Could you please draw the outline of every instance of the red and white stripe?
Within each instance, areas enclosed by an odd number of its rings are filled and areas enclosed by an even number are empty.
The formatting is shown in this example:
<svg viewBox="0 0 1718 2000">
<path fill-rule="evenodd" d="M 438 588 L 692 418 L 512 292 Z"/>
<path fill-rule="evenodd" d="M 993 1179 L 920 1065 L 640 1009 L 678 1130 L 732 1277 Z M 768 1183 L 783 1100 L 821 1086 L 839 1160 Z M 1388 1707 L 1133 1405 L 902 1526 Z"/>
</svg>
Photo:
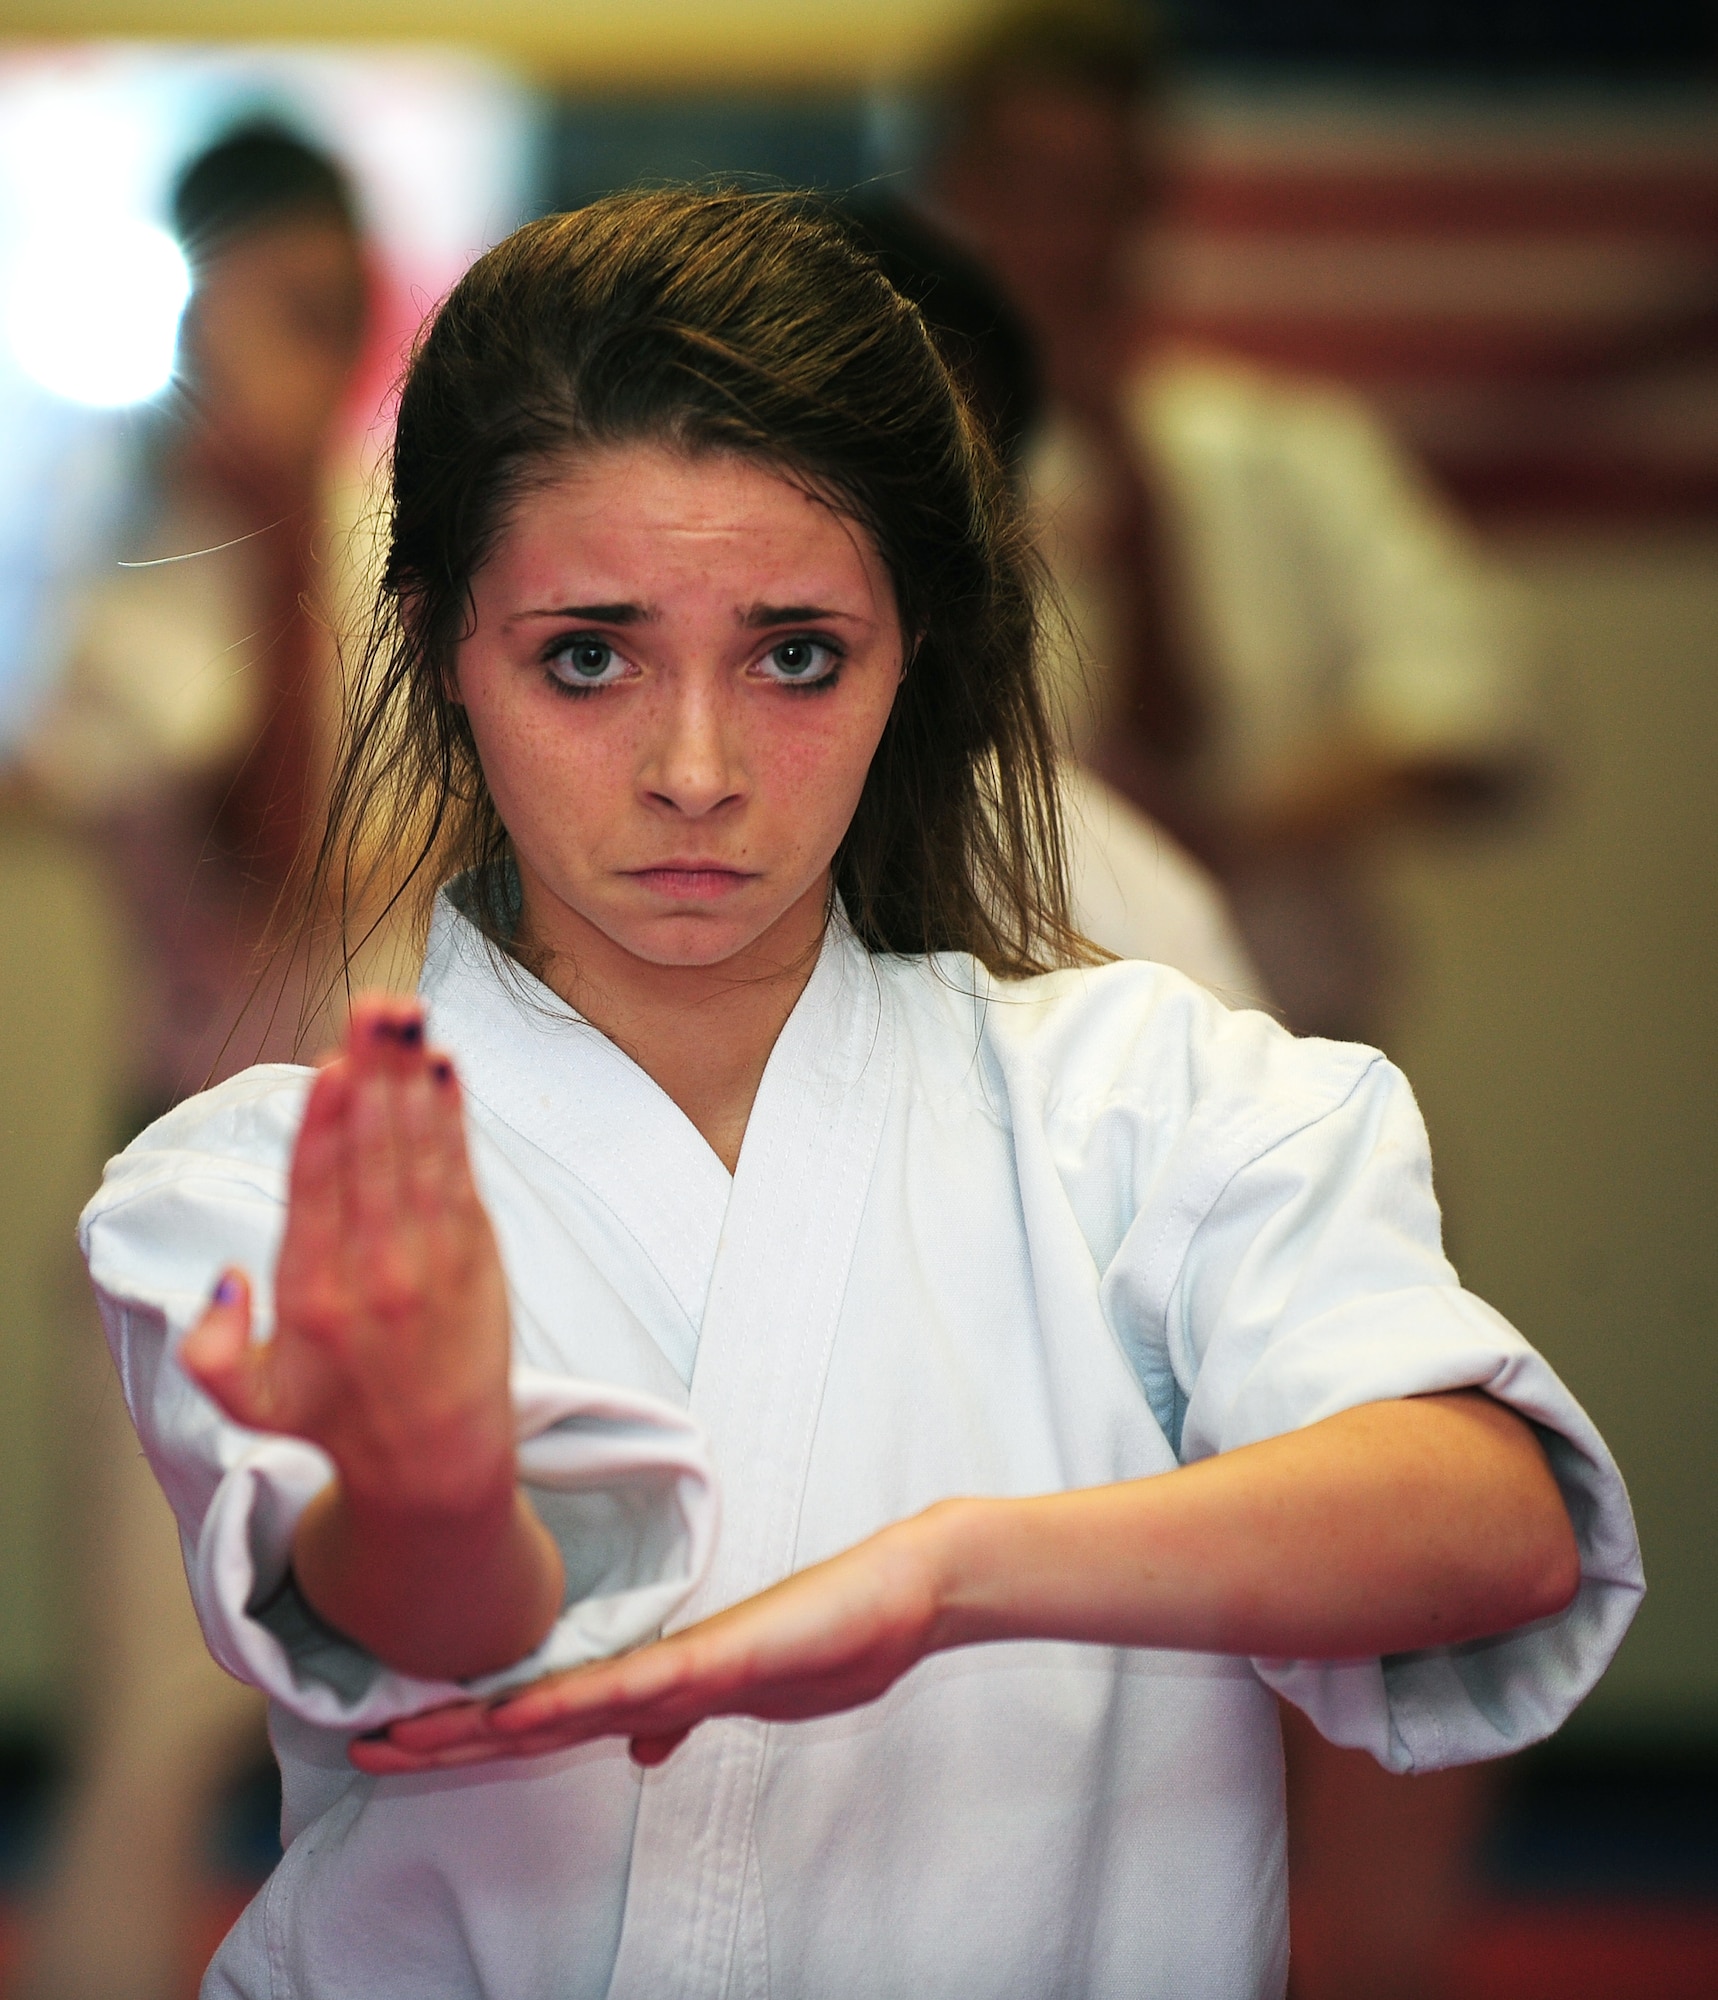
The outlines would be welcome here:
<svg viewBox="0 0 1718 2000">
<path fill-rule="evenodd" d="M 1155 330 L 1355 384 L 1382 401 L 1456 490 L 1476 506 L 1632 513 L 1718 509 L 1718 96 L 1690 91 L 1463 95 L 1358 84 L 1350 88 L 1193 89 L 1183 103 L 1166 210 L 1142 253 L 1141 286 L 1153 297 Z"/>
</svg>

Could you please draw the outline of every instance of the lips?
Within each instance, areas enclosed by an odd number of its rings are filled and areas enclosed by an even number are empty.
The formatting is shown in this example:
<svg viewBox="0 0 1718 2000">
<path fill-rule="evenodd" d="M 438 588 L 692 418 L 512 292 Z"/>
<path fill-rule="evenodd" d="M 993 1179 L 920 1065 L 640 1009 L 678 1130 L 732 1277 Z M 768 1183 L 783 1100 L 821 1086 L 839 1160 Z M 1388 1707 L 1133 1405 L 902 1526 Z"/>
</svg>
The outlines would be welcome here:
<svg viewBox="0 0 1718 2000">
<path fill-rule="evenodd" d="M 754 874 L 714 861 L 699 859 L 674 859 L 639 869 L 625 871 L 629 878 L 658 893 L 676 900 L 712 901 L 734 893 L 756 878 Z"/>
</svg>

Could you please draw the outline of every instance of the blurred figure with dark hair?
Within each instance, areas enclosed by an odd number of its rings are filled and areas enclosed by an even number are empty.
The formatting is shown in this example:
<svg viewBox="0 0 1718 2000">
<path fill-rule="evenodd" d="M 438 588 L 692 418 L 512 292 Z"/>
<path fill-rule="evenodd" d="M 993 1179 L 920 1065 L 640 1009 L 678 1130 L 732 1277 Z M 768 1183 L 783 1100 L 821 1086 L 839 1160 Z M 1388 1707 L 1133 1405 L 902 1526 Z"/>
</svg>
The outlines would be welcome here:
<svg viewBox="0 0 1718 2000">
<path fill-rule="evenodd" d="M 86 832 L 106 859 L 129 940 L 130 1134 L 180 1097 L 257 1060 L 290 1058 L 313 1024 L 302 967 L 275 955 L 276 977 L 262 978 L 303 842 L 316 831 L 340 701 L 335 646 L 349 533 L 331 518 L 330 455 L 351 389 L 366 327 L 368 280 L 355 196 L 340 167 L 284 129 L 259 123 L 234 132 L 187 167 L 173 194 L 173 222 L 194 274 L 173 405 L 150 440 L 120 566 L 88 591 L 66 666 L 29 731 L 7 785 L 33 807 Z M 213 1803 L 248 1761 L 266 1757 L 261 1700 L 210 1662 L 191 1611 L 172 1519 L 135 1445 L 103 1357 L 103 1392 L 91 1392 L 91 1497 L 86 1731 L 52 1866 L 41 1893 L 25 1985 L 38 2000 L 164 2000 L 187 1984 L 187 1929 Z"/>
<path fill-rule="evenodd" d="M 138 1123 L 217 1076 L 289 1047 L 300 1025 L 296 1008 L 242 1023 L 262 946 L 314 811 L 338 708 L 330 635 L 342 550 L 328 517 L 329 452 L 358 361 L 366 317 L 366 276 L 353 196 L 338 167 L 281 129 L 258 125 L 238 131 L 190 165 L 175 190 L 172 216 L 194 274 L 173 408 L 150 441 L 121 565 L 89 591 L 69 661 L 22 744 L 13 778 L 48 811 L 93 833 L 107 853 L 129 918 L 139 983 L 131 1008 Z"/>
<path fill-rule="evenodd" d="M 1384 831 L 1507 799 L 1524 766 L 1523 633 L 1513 596 L 1369 408 L 1342 388 L 1284 378 L 1227 357 L 1149 346 L 1150 302 L 1136 287 L 1142 236 L 1166 167 L 1162 55 L 1143 9 L 1120 0 L 1040 0 L 1003 11 L 946 68 L 944 140 L 925 189 L 933 213 L 997 274 L 1035 339 L 1047 407 L 1030 452 L 1030 476 L 1047 554 L 1073 628 L 1059 695 L 1071 750 L 1145 812 L 1168 825 L 1223 881 L 1266 985 L 1296 1031 L 1376 1041 L 1389 997 L 1387 953 L 1367 874 L 1371 848 Z M 1427 2000 L 1448 1990 L 1448 1951 L 1491 1786 L 1483 1766 L 1403 1781 L 1328 1743 L 1287 1710 L 1296 2000 Z"/>
<path fill-rule="evenodd" d="M 1339 387 L 1286 379 L 1226 357 L 1142 347 L 1150 310 L 1133 285 L 1142 237 L 1164 169 L 1160 52 L 1141 10 L 1120 0 L 1043 0 L 1002 14 L 945 72 L 947 134 L 927 186 L 934 210 L 999 276 L 1036 339 L 1051 411 L 1034 450 L 1032 474 L 1047 545 L 1078 638 L 1063 663 L 1062 701 L 1072 749 L 1144 809 L 1167 824 L 1226 881 L 1264 978 L 1297 1031 L 1375 1041 L 1388 991 L 1365 859 L 1381 831 L 1507 796 L 1519 775 L 1523 745 L 1519 616 L 1512 596 L 1369 408 Z"/>
<path fill-rule="evenodd" d="M 1117 957 L 1161 961 L 1201 981 L 1232 1005 L 1265 1005 L 1268 997 L 1215 880 L 1167 831 L 1085 767 L 1065 759 L 1061 785 L 1073 913 L 1082 932 Z M 1032 336 L 993 276 L 929 221 L 893 195 L 873 191 L 847 202 L 847 212 L 897 291 L 916 305 L 1007 467 L 1021 480 L 1046 406 Z M 1056 607 L 1045 607 L 1054 630 Z"/>
</svg>

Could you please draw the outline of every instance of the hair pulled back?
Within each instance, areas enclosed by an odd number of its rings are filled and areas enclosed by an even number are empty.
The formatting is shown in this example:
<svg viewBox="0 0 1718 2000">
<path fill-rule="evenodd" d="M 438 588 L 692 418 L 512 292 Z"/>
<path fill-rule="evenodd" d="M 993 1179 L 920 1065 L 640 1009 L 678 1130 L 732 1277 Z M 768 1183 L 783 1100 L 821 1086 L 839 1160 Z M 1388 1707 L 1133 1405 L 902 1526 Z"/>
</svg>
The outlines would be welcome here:
<svg viewBox="0 0 1718 2000">
<path fill-rule="evenodd" d="M 747 455 L 798 481 L 870 532 L 892 580 L 908 652 L 903 682 L 834 867 L 834 886 L 860 939 L 874 952 L 970 951 L 998 974 L 1019 975 L 1091 957 L 1068 921 L 1052 739 L 1036 684 L 1034 575 L 1009 484 L 921 321 L 835 212 L 798 195 L 677 189 L 620 195 L 525 226 L 473 265 L 437 312 L 403 381 L 393 450 L 391 536 L 376 615 L 357 685 L 312 895 L 338 884 L 352 909 L 357 855 L 370 854 L 399 895 L 428 896 L 446 875 L 468 871 L 467 908 L 492 940 L 506 949 L 513 920 L 508 837 L 488 793 L 464 710 L 450 695 L 455 650 L 471 624 L 471 583 L 525 495 L 585 449 L 639 442 Z"/>
</svg>

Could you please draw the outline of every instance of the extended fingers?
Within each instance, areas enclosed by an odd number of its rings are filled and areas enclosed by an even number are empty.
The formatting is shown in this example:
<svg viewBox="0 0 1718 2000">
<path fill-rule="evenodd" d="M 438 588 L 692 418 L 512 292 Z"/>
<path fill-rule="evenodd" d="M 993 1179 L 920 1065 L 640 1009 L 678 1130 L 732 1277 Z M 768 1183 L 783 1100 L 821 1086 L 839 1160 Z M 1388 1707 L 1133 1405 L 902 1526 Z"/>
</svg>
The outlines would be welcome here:
<svg viewBox="0 0 1718 2000">
<path fill-rule="evenodd" d="M 698 1722 L 727 1709 L 720 1693 L 698 1675 L 697 1649 L 689 1642 L 669 1639 L 631 1655 L 545 1677 L 513 1697 L 486 1703 L 460 1703 L 400 1720 L 379 1735 L 353 1741 L 349 1754 L 356 1767 L 380 1776 L 544 1755 L 604 1736 L 626 1736 L 634 1761 L 646 1766 L 663 1762 Z"/>
<path fill-rule="evenodd" d="M 406 1142 L 406 1185 L 409 1198 L 425 1223 L 442 1228 L 453 1216 L 465 1219 L 475 1215 L 479 1206 L 467 1156 L 460 1090 L 451 1059 L 439 1051 L 429 1050 L 420 1079 L 402 1095 L 400 1110 Z"/>
<path fill-rule="evenodd" d="M 446 1146 L 424 1147 L 425 1105 L 439 1092 L 425 1051 L 422 1005 L 408 996 L 371 992 L 355 1000 L 344 1044 L 313 1080 L 294 1153 L 288 1217 L 277 1280 L 280 1322 L 319 1339 L 335 1338 L 367 1300 L 401 1298 L 418 1291 L 412 1266 L 422 1260 L 412 1193 L 425 1156 L 438 1161 Z"/>
<path fill-rule="evenodd" d="M 290 1173 L 288 1211 L 277 1286 L 284 1310 L 289 1310 L 297 1284 L 310 1273 L 333 1264 L 341 1255 L 346 1145 L 346 1122 L 350 1107 L 350 1071 L 342 1059 L 319 1072 L 312 1084 L 294 1150 Z"/>
<path fill-rule="evenodd" d="M 364 1104 L 387 1108 L 388 1128 L 366 1131 L 368 1139 L 392 1141 L 385 1159 L 376 1162 L 385 1174 L 391 1166 L 400 1192 L 409 1199 L 441 1205 L 450 1192 L 469 1193 L 458 1083 L 450 1057 L 428 1046 L 421 1004 L 393 994 L 370 994 L 354 1002 L 347 1058 L 355 1089 Z"/>
<path fill-rule="evenodd" d="M 366 994 L 355 1001 L 347 1041 L 352 1100 L 348 1117 L 346 1203 L 350 1222 L 356 1231 L 386 1238 L 398 1227 L 409 1191 L 406 1097 L 426 1090 L 424 1021 L 421 1006 L 414 1000 L 387 994 Z M 372 1260 L 379 1245 L 367 1245 L 366 1262 Z"/>
<path fill-rule="evenodd" d="M 713 1714 L 724 1712 L 738 1685 L 738 1675 L 723 1672 L 698 1640 L 675 1636 L 623 1657 L 536 1681 L 511 1697 L 499 1697 L 490 1709 L 490 1726 L 501 1738 L 528 1738 L 546 1730 L 566 1734 L 567 1741 L 604 1735 L 646 1736 L 676 1734 Z"/>
<path fill-rule="evenodd" d="M 383 1731 L 353 1740 L 348 1756 L 357 1768 L 376 1775 L 393 1775 L 417 1771 L 454 1768 L 482 1762 L 525 1758 L 564 1748 L 594 1732 L 539 1731 L 530 1738 L 496 1732 L 491 1704 L 467 1701 L 402 1719 Z"/>
<path fill-rule="evenodd" d="M 659 1664 L 653 1656 L 677 1652 L 673 1642 L 662 1642 L 639 1653 L 546 1676 L 510 1697 L 451 1705 L 399 1720 L 379 1740 L 406 1754 L 444 1759 L 472 1752 L 483 1755 L 530 1754 L 537 1743 L 559 1745 L 607 1734 L 671 1733 L 690 1718 L 661 1716 L 663 1701 L 684 1688 L 684 1668 L 674 1659 Z"/>
</svg>

